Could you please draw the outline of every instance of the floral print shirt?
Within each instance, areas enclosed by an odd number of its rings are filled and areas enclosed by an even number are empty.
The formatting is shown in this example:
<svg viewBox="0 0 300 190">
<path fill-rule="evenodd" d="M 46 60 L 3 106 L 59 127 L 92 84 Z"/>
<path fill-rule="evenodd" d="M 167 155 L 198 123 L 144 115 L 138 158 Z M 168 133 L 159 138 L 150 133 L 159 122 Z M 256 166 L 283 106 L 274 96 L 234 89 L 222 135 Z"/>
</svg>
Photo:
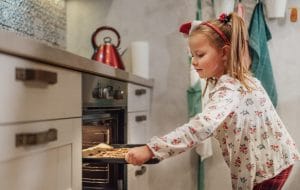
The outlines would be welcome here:
<svg viewBox="0 0 300 190">
<path fill-rule="evenodd" d="M 252 190 L 254 185 L 268 179 L 273 177 L 278 174 L 296 161 L 300 159 L 300 155 L 293 140 L 279 117 L 270 100 L 266 92 L 259 81 L 253 77 L 252 78 L 254 89 L 250 92 L 241 84 L 239 80 L 233 78 L 228 75 L 223 75 L 218 81 L 209 94 L 209 99 L 202 112 L 194 117 L 187 123 L 162 137 L 153 137 L 147 145 L 153 152 L 156 157 L 163 159 L 183 152 L 193 147 L 202 141 L 212 136 L 218 140 L 225 160 L 231 171 L 232 187 L 235 190 Z"/>
</svg>

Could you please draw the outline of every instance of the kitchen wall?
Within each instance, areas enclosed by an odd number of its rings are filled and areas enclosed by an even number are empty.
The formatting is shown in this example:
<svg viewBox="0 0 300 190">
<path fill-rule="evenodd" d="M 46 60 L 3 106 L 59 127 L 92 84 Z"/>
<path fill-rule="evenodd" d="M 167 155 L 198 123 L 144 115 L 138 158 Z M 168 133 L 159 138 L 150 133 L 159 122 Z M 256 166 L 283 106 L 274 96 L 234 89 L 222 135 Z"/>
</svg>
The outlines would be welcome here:
<svg viewBox="0 0 300 190">
<path fill-rule="evenodd" d="M 151 127 L 147 139 L 153 135 L 162 135 L 187 121 L 187 113 L 186 92 L 189 82 L 189 69 L 187 64 L 186 43 L 177 30 L 181 23 L 194 19 L 196 8 L 196 0 L 166 0 L 162 1 L 156 0 L 124 0 L 67 0 L 67 50 L 85 57 L 90 58 L 93 52 L 89 37 L 97 27 L 105 25 L 114 26 L 121 34 L 121 49 L 127 48 L 133 40 L 149 40 L 150 50 L 150 77 L 155 79 L 151 111 Z M 283 19 L 277 19 L 267 20 L 269 26 L 274 38 L 268 44 L 279 96 L 278 111 L 300 149 L 300 129 L 297 124 L 299 120 L 297 117 L 300 112 L 300 90 L 299 86 L 300 80 L 299 74 L 300 66 L 297 62 L 300 58 L 298 53 L 300 37 L 300 22 L 290 24 L 288 16 Z M 150 177 L 151 183 L 149 189 L 154 190 L 168 189 L 177 190 L 196 190 L 197 158 L 193 150 L 189 152 L 167 160 L 159 164 L 150 167 Z M 218 144 L 214 141 L 213 146 L 215 155 L 205 161 L 206 180 L 205 180 L 206 190 L 214 190 L 218 189 L 227 190 L 231 189 L 229 171 L 220 153 Z M 293 172 L 286 185 L 285 189 L 292 190 L 300 190 L 300 181 L 295 177 L 300 175 L 300 167 L 299 162 L 294 168 Z M 213 14 L 211 0 L 203 0 L 203 15 L 205 19 L 212 18 Z M 246 7 L 246 20 L 249 21 L 255 4 L 254 0 L 242 0 Z M 292 5 L 300 6 L 300 2 L 296 0 L 288 0 L 287 12 Z"/>
</svg>

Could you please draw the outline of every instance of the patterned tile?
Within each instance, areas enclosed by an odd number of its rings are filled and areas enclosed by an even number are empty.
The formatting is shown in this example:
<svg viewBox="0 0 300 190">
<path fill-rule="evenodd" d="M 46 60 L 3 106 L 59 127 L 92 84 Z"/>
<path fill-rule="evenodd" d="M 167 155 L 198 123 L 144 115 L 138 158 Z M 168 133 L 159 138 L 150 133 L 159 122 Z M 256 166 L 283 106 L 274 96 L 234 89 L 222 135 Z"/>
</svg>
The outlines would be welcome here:
<svg viewBox="0 0 300 190">
<path fill-rule="evenodd" d="M 18 34 L 44 42 L 50 45 L 57 46 L 65 49 L 66 43 L 66 11 L 65 0 L 0 0 L 0 29 L 5 30 L 13 31 L 18 33 Z"/>
</svg>

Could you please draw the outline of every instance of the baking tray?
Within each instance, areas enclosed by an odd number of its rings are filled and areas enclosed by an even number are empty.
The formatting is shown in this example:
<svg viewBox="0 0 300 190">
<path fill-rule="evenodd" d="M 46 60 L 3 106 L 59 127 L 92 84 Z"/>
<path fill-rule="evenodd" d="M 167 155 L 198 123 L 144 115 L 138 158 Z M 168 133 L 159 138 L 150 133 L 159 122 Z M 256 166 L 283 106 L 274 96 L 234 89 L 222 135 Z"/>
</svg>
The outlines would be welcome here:
<svg viewBox="0 0 300 190">
<path fill-rule="evenodd" d="M 99 158 L 91 157 L 83 157 L 82 160 L 83 163 L 102 163 L 119 164 L 128 164 L 124 158 L 113 158 L 103 157 Z M 140 146 L 144 146 L 146 144 L 111 144 L 112 147 L 117 148 L 131 148 Z M 160 162 L 161 161 L 157 158 L 153 158 L 144 163 L 145 164 L 156 164 Z"/>
</svg>

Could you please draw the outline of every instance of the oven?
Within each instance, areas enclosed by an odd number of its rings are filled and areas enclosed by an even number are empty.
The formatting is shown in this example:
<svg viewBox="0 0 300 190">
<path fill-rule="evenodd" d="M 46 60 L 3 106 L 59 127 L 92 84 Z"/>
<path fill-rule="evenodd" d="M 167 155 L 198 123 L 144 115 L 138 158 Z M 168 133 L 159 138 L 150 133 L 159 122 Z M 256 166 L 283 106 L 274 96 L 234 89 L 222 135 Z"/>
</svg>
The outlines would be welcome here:
<svg viewBox="0 0 300 190">
<path fill-rule="evenodd" d="M 127 130 L 126 128 L 127 124 L 127 83 L 122 81 L 101 77 L 89 74 L 83 74 L 82 77 L 82 115 L 82 148 L 84 149 L 98 144 L 103 142 L 109 144 L 126 144 Z M 84 162 L 82 165 L 82 183 L 84 190 L 123 190 L 127 189 L 127 168 L 125 164 L 114 164 L 91 162 Z"/>
</svg>

